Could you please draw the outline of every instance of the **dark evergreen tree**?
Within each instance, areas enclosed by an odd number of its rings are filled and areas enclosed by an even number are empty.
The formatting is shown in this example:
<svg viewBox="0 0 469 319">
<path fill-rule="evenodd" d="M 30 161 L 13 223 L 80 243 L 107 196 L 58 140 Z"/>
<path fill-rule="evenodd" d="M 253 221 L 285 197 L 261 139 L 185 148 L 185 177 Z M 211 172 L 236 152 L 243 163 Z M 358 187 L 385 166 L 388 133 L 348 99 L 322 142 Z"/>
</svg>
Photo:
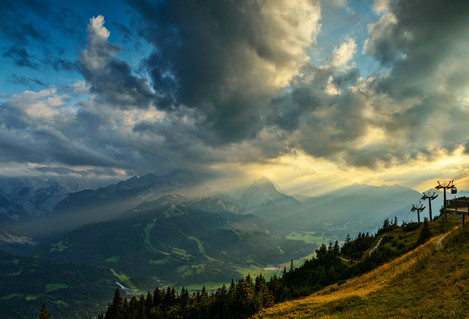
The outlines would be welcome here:
<svg viewBox="0 0 469 319">
<path fill-rule="evenodd" d="M 157 286 L 153 293 L 153 303 L 155 307 L 158 307 L 162 301 L 163 299 L 162 292 Z"/>
<path fill-rule="evenodd" d="M 252 283 L 251 277 L 249 275 L 244 279 L 239 280 L 236 286 L 235 297 L 235 301 L 234 305 L 236 310 L 235 315 L 240 318 L 246 318 L 255 313 L 256 313 L 259 308 L 257 307 L 254 287 Z"/>
<path fill-rule="evenodd" d="M 346 244 L 350 243 L 352 239 L 351 238 L 349 233 L 348 232 L 345 240 L 345 244 Z"/>
<path fill-rule="evenodd" d="M 39 319 L 51 319 L 50 314 L 47 310 L 46 307 L 45 303 L 43 301 L 41 311 L 39 317 Z"/>
<path fill-rule="evenodd" d="M 257 300 L 258 307 L 259 309 L 271 307 L 273 304 L 273 296 L 267 285 L 267 283 L 261 273 L 257 278 L 256 276 L 255 285 L 255 292 Z"/>
<path fill-rule="evenodd" d="M 123 318 L 122 307 L 122 305 L 123 301 L 121 295 L 120 297 L 120 292 L 118 288 L 116 288 L 114 295 L 113 300 L 109 305 L 105 315 L 105 319 L 118 319 Z"/>
<path fill-rule="evenodd" d="M 429 229 L 428 219 L 424 217 L 424 221 L 421 232 L 420 233 L 417 242 L 418 245 L 422 244 L 428 240 L 431 236 L 431 233 Z"/>
<path fill-rule="evenodd" d="M 337 239 L 334 244 L 333 250 L 334 254 L 338 256 L 340 252 L 340 248 Z"/>
</svg>

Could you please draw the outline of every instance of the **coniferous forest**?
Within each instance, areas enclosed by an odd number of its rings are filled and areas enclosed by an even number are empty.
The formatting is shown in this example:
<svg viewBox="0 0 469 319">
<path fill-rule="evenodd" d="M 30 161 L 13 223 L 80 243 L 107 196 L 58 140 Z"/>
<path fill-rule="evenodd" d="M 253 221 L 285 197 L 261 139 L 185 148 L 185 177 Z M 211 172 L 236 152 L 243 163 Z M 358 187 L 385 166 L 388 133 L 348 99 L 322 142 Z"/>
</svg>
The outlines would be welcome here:
<svg viewBox="0 0 469 319">
<path fill-rule="evenodd" d="M 397 225 L 397 219 L 392 222 L 386 219 L 383 224 L 375 235 L 359 233 L 353 241 L 348 234 L 342 248 L 337 241 L 328 245 L 323 244 L 317 249 L 314 258 L 305 261 L 303 265 L 295 268 L 292 261 L 289 269 L 284 268 L 282 276 L 274 276 L 267 282 L 261 274 L 253 279 L 250 275 L 237 281 L 232 281 L 229 287 L 223 286 L 215 291 L 208 291 L 204 288 L 200 291 L 190 294 L 187 289 L 183 288 L 178 292 L 173 288 L 168 287 L 164 289 L 156 288 L 152 293 L 148 292 L 147 295 L 133 296 L 129 299 L 120 295 L 120 290 L 116 289 L 113 299 L 109 304 L 105 314 L 101 314 L 98 318 L 111 319 L 128 319 L 191 318 L 246 318 L 256 313 L 263 308 L 267 308 L 276 303 L 309 295 L 330 284 L 344 282 L 348 279 L 364 273 L 398 256 L 424 242 L 430 236 L 427 220 L 422 227 L 416 223 Z M 382 242 L 393 240 L 388 234 L 397 228 L 400 232 L 399 238 L 412 231 L 418 231 L 418 242 L 414 241 L 409 245 L 391 243 L 396 249 L 389 249 L 382 245 L 374 249 L 373 253 L 369 253 L 370 247 L 376 242 L 378 238 L 382 238 Z"/>
</svg>

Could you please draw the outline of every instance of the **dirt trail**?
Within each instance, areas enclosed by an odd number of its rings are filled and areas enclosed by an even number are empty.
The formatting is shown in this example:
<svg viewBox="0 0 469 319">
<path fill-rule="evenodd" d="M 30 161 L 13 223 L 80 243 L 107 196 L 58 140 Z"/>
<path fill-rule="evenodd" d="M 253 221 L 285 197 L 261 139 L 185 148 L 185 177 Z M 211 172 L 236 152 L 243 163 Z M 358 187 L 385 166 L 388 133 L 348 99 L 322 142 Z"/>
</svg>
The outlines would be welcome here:
<svg viewBox="0 0 469 319">
<path fill-rule="evenodd" d="M 436 248 L 440 250 L 441 249 L 443 248 L 443 244 L 442 243 L 445 237 L 451 233 L 456 229 L 460 227 L 461 226 L 456 226 L 451 230 L 447 232 L 438 238 L 437 239 L 435 242 L 435 244 Z"/>
<path fill-rule="evenodd" d="M 381 242 L 386 235 L 385 233 L 379 240 L 375 246 L 369 251 L 369 255 L 370 257 L 372 253 L 378 248 L 381 243 Z"/>
<path fill-rule="evenodd" d="M 441 236 L 436 240 L 435 245 L 437 249 L 442 249 L 443 247 L 442 242 L 444 239 L 448 234 L 447 232 L 446 234 L 445 234 Z"/>
</svg>

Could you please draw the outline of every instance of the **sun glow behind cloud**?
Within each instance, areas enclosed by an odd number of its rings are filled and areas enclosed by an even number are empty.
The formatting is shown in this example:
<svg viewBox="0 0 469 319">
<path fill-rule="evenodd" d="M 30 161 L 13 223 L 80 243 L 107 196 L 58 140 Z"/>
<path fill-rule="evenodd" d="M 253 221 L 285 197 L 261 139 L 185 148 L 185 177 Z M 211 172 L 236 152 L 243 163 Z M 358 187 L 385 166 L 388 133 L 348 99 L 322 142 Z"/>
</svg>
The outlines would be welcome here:
<svg viewBox="0 0 469 319">
<path fill-rule="evenodd" d="M 404 165 L 388 166 L 383 165 L 376 169 L 361 168 L 345 166 L 331 162 L 325 159 L 315 158 L 299 151 L 284 155 L 266 162 L 241 165 L 234 163 L 213 166 L 214 171 L 233 172 L 232 176 L 237 176 L 236 182 L 230 178 L 213 181 L 213 188 L 228 190 L 247 185 L 262 177 L 267 177 L 278 185 L 288 194 L 316 196 L 326 193 L 338 188 L 352 184 L 365 184 L 377 186 L 401 184 L 421 192 L 435 187 L 438 180 L 445 180 L 454 179 L 457 186 L 462 189 L 469 189 L 468 167 L 469 155 L 463 153 L 463 149 L 459 148 L 452 154 L 446 155 L 442 153 L 433 161 L 428 161 L 424 159 L 416 159 Z"/>
<path fill-rule="evenodd" d="M 373 4 L 342 1 L 215 1 L 203 6 L 196 3 L 142 1 L 127 3 L 126 20 L 97 10 L 83 12 L 83 18 L 47 24 L 39 9 L 31 6 L 31 14 L 42 23 L 32 23 L 11 4 L 11 17 L 22 16 L 15 27 L 0 29 L 5 45 L 3 57 L 4 70 L 16 70 L 6 81 L 20 89 L 14 94 L 1 94 L 0 139 L 3 172 L 27 171 L 42 166 L 74 168 L 92 167 L 142 175 L 151 171 L 158 173 L 183 168 L 220 175 L 219 183 L 237 184 L 224 178 L 244 182 L 266 175 L 290 193 L 317 194 L 352 183 L 363 183 L 376 185 L 400 183 L 421 190 L 431 187 L 437 178 L 457 179 L 463 188 L 467 186 L 469 135 L 464 129 L 469 121 L 469 68 L 466 59 L 469 53 L 468 4 L 461 2 L 449 6 L 441 1 L 431 0 L 431 4 L 417 1 L 402 6 L 402 1 L 376 0 Z M 61 40 L 52 37 L 63 33 L 80 47 L 74 51 L 67 48 L 48 49 L 51 45 L 60 46 Z M 22 35 L 29 25 L 43 25 L 51 31 L 51 37 L 40 37 L 39 29 Z M 48 13 L 57 19 L 60 6 Z M 41 75 L 56 69 L 54 78 Z M 59 75 L 69 82 L 55 82 Z"/>
</svg>

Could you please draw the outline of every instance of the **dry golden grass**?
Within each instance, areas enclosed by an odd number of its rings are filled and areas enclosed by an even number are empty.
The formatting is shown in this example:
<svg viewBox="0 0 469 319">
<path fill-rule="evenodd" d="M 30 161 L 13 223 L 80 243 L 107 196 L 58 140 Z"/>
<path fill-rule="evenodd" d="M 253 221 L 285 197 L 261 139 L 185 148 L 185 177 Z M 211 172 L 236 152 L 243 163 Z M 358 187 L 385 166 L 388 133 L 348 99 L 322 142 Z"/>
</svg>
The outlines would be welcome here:
<svg viewBox="0 0 469 319">
<path fill-rule="evenodd" d="M 437 249 L 436 244 L 440 236 L 436 236 L 420 247 L 362 276 L 350 280 L 340 286 L 332 285 L 308 297 L 279 304 L 256 315 L 252 318 L 381 318 L 385 317 L 394 318 L 464 318 L 469 317 L 469 253 L 464 254 L 452 249 Z"/>
</svg>

